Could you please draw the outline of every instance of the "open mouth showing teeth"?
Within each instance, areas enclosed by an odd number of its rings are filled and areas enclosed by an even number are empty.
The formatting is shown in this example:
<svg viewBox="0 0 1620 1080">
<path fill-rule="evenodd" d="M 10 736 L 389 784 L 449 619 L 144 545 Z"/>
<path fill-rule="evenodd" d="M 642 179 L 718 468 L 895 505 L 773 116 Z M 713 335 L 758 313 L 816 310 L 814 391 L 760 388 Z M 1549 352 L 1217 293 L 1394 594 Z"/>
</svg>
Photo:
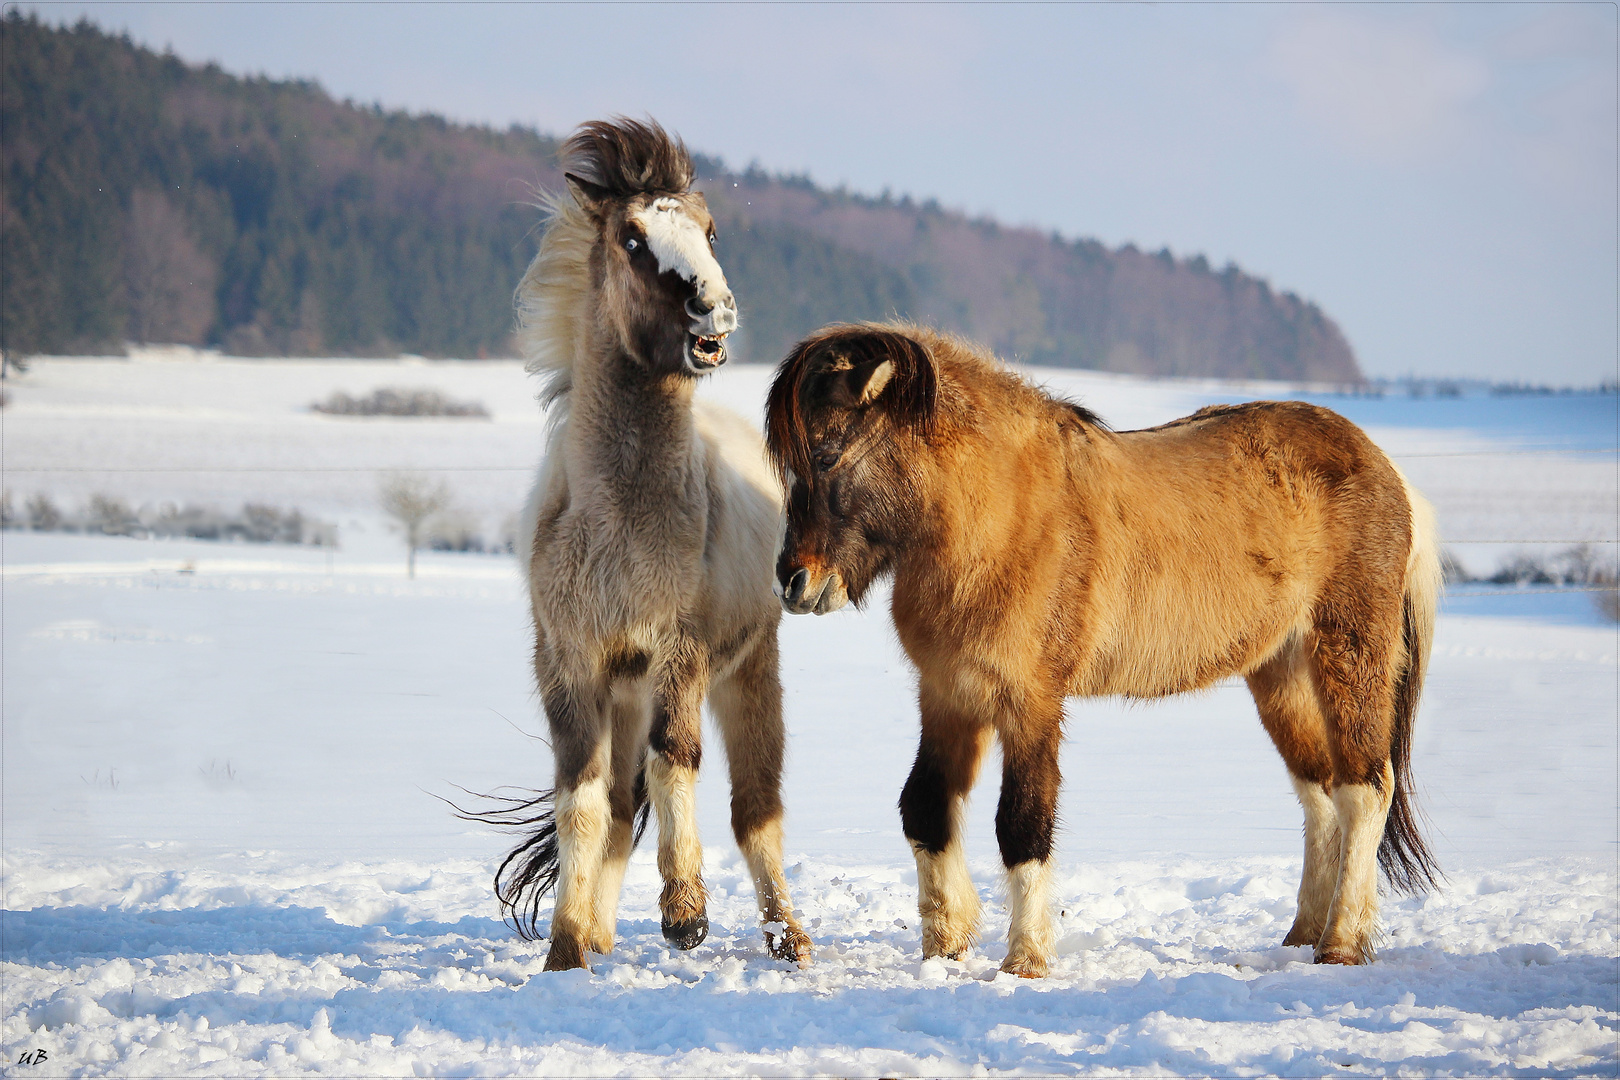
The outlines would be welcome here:
<svg viewBox="0 0 1620 1080">
<path fill-rule="evenodd" d="M 709 336 L 695 336 L 691 348 L 691 355 L 697 365 L 703 367 L 717 367 L 726 360 L 726 349 L 724 343 L 725 334 Z"/>
</svg>

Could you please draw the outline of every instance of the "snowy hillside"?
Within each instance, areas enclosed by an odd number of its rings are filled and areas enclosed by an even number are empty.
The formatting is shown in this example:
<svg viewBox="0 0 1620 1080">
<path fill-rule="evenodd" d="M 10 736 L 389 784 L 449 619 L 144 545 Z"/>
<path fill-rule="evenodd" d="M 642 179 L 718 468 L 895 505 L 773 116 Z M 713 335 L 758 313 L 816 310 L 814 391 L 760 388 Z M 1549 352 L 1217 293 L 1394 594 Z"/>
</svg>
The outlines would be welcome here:
<svg viewBox="0 0 1620 1080">
<path fill-rule="evenodd" d="M 589 974 L 541 975 L 545 944 L 524 944 L 499 922 L 489 878 L 509 840 L 454 818 L 442 798 L 549 782 L 550 762 L 526 667 L 527 613 L 510 556 L 424 554 L 414 581 L 375 501 L 379 472 L 404 469 L 445 477 L 460 508 L 492 537 L 521 502 L 544 437 L 531 386 L 514 363 L 42 360 L 14 384 L 0 422 L 5 485 L 17 505 L 39 492 L 70 508 L 99 493 L 129 502 L 293 505 L 339 526 L 339 549 L 0 532 L 4 911 L 0 916 L 0 1052 L 10 1075 L 449 1075 L 1273 1073 L 1615 1074 L 1619 1067 L 1620 640 L 1587 596 L 1460 587 L 1442 612 L 1413 766 L 1448 885 L 1435 896 L 1387 899 L 1381 959 L 1369 969 L 1314 968 L 1307 949 L 1282 948 L 1299 871 L 1299 810 L 1241 684 L 1150 705 L 1070 703 L 1055 894 L 1062 925 L 1059 963 L 1046 981 L 997 978 L 1006 930 L 993 832 L 994 762 L 969 813 L 969 856 L 986 907 L 985 943 L 962 963 L 921 962 L 912 865 L 894 806 L 916 745 L 912 684 L 880 597 L 865 611 L 782 623 L 790 759 L 786 783 L 789 884 L 819 952 L 803 972 L 763 953 L 746 874 L 728 833 L 725 783 L 713 752 L 699 793 L 713 929 L 693 953 L 670 951 L 659 934 L 651 844 L 633 857 L 615 951 Z M 1364 424 L 1440 508 L 1442 530 L 1471 568 L 1488 569 L 1507 553 L 1616 538 L 1615 396 L 1517 399 L 1316 399 Z M 1163 422 L 1211 401 L 1292 395 L 1286 387 L 1147 382 L 1083 372 L 1035 372 L 1122 428 Z M 335 391 L 364 395 L 380 387 L 431 387 L 487 407 L 491 420 L 330 417 L 308 411 Z M 704 390 L 757 418 L 768 371 L 730 367 Z"/>
</svg>

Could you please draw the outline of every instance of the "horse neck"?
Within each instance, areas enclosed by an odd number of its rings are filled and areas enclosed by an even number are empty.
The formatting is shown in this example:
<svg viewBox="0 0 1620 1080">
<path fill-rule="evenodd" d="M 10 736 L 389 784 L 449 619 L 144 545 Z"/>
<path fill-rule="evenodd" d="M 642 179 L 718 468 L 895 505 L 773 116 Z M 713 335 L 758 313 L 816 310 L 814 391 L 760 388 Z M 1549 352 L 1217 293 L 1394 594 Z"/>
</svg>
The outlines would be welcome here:
<svg viewBox="0 0 1620 1080">
<path fill-rule="evenodd" d="M 895 562 L 897 586 L 903 577 L 910 587 L 951 590 L 965 578 L 1023 558 L 1024 545 L 1043 542 L 1027 528 L 1032 514 L 1038 518 L 1063 510 L 1073 457 L 1088 451 L 1053 426 L 1063 413 L 1036 410 L 985 424 L 984 418 L 952 428 L 937 444 L 951 448 L 942 455 L 930 450 L 926 463 L 910 477 L 911 483 L 925 489 Z"/>
<path fill-rule="evenodd" d="M 680 375 L 655 375 L 619 348 L 605 348 L 576 364 L 569 405 L 567 438 L 571 469 L 582 469 L 612 483 L 643 487 L 665 481 L 681 484 L 686 479 L 696 440 L 692 403 L 695 379 Z"/>
</svg>

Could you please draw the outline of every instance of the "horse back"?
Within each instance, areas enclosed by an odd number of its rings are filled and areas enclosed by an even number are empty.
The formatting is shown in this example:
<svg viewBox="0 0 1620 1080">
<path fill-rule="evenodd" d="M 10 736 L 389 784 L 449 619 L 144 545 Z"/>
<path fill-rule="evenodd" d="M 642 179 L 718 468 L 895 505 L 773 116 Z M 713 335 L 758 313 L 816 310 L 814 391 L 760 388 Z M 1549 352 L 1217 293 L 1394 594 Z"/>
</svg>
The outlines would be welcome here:
<svg viewBox="0 0 1620 1080">
<path fill-rule="evenodd" d="M 1411 510 L 1403 480 L 1388 459 L 1356 425 L 1329 410 L 1299 402 L 1257 402 L 1208 408 L 1159 428 L 1117 434 L 1089 463 L 1088 500 L 1094 502 L 1086 547 L 1098 649 L 1080 680 L 1080 692 L 1154 696 L 1199 688 L 1224 676 L 1253 670 L 1294 634 L 1306 633 L 1325 615 L 1396 633 L 1411 534 Z"/>
</svg>

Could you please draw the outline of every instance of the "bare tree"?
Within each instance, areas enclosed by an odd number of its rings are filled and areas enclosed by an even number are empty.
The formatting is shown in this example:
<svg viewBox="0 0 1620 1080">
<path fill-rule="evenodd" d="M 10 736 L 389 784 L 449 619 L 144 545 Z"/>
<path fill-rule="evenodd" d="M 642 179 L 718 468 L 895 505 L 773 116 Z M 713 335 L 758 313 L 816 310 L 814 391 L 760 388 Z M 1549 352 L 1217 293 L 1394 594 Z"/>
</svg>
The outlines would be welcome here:
<svg viewBox="0 0 1620 1080">
<path fill-rule="evenodd" d="M 444 481 L 434 482 L 424 475 L 417 473 L 396 472 L 385 475 L 380 482 L 379 495 L 382 509 L 403 528 L 408 549 L 408 576 L 414 578 L 416 552 L 423 542 L 428 522 L 450 505 L 450 492 Z"/>
<path fill-rule="evenodd" d="M 184 215 L 160 191 L 136 190 L 125 223 L 124 282 L 129 308 L 128 334 L 132 340 L 144 343 L 201 344 L 214 319 L 215 305 L 214 291 L 218 269 L 191 238 Z"/>
</svg>

